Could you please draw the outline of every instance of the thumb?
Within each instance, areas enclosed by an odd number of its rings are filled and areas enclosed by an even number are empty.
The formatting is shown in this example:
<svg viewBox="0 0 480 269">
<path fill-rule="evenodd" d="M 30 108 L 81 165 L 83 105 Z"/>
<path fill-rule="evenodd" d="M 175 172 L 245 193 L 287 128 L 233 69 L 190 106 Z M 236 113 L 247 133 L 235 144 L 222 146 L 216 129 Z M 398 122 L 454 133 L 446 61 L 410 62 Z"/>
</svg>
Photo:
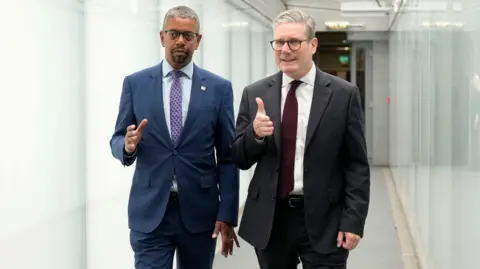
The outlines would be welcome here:
<svg viewBox="0 0 480 269">
<path fill-rule="evenodd" d="M 145 119 L 143 119 L 140 124 L 139 124 L 137 129 L 135 130 L 138 132 L 142 132 L 145 127 L 146 126 L 148 121 Z"/>
<path fill-rule="evenodd" d="M 344 239 L 344 234 L 343 232 L 339 232 L 337 238 L 337 247 L 341 247 L 343 243 Z"/>
<path fill-rule="evenodd" d="M 261 98 L 257 97 L 256 100 L 256 101 L 258 108 L 257 113 L 267 114 L 265 112 L 265 110 L 263 100 Z"/>
<path fill-rule="evenodd" d="M 215 228 L 212 235 L 212 238 L 217 238 L 217 237 L 219 233 L 219 229 L 218 225 L 215 225 Z"/>
</svg>

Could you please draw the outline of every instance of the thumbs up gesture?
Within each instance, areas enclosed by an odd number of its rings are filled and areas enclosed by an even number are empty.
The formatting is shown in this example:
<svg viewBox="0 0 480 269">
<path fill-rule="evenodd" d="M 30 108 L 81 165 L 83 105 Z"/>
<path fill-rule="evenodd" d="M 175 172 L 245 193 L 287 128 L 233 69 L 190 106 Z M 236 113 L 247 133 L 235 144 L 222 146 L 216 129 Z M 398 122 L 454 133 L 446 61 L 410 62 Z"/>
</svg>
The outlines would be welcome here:
<svg viewBox="0 0 480 269">
<path fill-rule="evenodd" d="M 258 138 L 262 138 L 266 136 L 269 136 L 273 134 L 273 123 L 270 119 L 266 114 L 264 106 L 262 99 L 257 97 L 256 101 L 258 108 L 255 119 L 253 123 L 253 126 L 255 134 Z"/>
<path fill-rule="evenodd" d="M 139 125 L 137 129 L 135 125 L 131 125 L 127 127 L 127 132 L 125 138 L 125 151 L 128 153 L 132 153 L 135 151 L 138 144 L 142 136 L 143 131 L 145 127 L 147 124 L 147 120 L 143 119 Z"/>
</svg>

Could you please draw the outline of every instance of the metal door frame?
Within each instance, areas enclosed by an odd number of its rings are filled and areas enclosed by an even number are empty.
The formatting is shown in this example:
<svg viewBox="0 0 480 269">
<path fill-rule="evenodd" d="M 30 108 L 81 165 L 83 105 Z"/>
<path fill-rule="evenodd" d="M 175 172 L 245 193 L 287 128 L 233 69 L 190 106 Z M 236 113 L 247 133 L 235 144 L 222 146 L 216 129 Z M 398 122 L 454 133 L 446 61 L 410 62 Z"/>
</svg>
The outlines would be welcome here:
<svg viewBox="0 0 480 269">
<path fill-rule="evenodd" d="M 353 84 L 357 84 L 356 78 L 357 74 L 357 51 L 363 48 L 365 57 L 364 64 L 365 86 L 364 99 L 365 107 L 364 111 L 365 123 L 365 132 L 367 147 L 367 152 L 369 160 L 372 161 L 373 151 L 373 106 L 373 41 L 352 41 L 350 54 L 351 58 L 350 65 L 351 81 Z"/>
</svg>

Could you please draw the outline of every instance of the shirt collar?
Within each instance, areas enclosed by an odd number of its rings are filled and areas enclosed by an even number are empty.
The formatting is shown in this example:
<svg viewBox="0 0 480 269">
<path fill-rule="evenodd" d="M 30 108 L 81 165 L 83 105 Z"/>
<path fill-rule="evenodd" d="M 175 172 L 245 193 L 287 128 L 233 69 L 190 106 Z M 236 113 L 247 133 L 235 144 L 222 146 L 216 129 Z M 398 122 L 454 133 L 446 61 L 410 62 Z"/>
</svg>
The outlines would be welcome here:
<svg viewBox="0 0 480 269">
<path fill-rule="evenodd" d="M 194 69 L 193 66 L 193 61 L 189 61 L 191 62 L 184 67 L 180 69 L 190 80 L 192 78 Z M 163 60 L 162 65 L 162 69 L 163 77 L 166 77 L 170 75 L 169 73 L 175 69 L 165 60 Z"/>
<path fill-rule="evenodd" d="M 314 86 L 315 79 L 316 75 L 316 67 L 315 63 L 312 62 L 312 66 L 309 72 L 303 77 L 299 79 L 299 80 L 312 86 Z M 293 80 L 295 80 L 284 73 L 282 75 L 282 87 L 284 87 L 292 82 Z"/>
</svg>

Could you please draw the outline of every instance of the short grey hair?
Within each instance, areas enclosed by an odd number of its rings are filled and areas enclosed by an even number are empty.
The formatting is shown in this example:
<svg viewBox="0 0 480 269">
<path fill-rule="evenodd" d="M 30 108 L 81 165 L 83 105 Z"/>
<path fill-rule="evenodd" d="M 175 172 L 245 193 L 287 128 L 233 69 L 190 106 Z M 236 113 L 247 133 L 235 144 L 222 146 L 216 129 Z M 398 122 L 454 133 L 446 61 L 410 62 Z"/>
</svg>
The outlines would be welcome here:
<svg viewBox="0 0 480 269">
<path fill-rule="evenodd" d="M 272 25 L 274 30 L 279 24 L 290 23 L 300 23 L 305 25 L 305 34 L 308 39 L 313 39 L 315 36 L 315 31 L 316 23 L 313 17 L 303 11 L 299 9 L 295 8 L 296 9 L 289 9 L 279 14 L 274 20 Z"/>
<path fill-rule="evenodd" d="M 178 17 L 185 19 L 191 19 L 195 21 L 196 23 L 197 33 L 201 32 L 200 31 L 200 22 L 199 18 L 197 14 L 192 8 L 185 6 L 181 5 L 183 6 L 177 6 L 172 8 L 168 10 L 164 18 L 163 25 L 163 29 L 165 30 L 167 23 L 168 19 Z"/>
</svg>

